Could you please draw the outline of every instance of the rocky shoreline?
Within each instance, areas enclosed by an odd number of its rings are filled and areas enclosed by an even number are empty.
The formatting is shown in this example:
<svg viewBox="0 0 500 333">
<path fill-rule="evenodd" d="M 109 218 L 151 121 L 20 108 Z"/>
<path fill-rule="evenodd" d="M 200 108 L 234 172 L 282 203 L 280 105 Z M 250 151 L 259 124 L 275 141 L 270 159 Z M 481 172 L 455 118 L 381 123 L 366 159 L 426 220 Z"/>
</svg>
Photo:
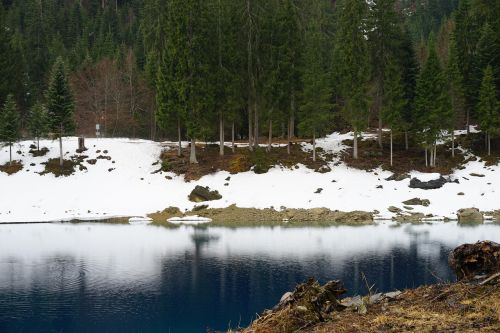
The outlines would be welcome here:
<svg viewBox="0 0 500 333">
<path fill-rule="evenodd" d="M 242 208 L 234 205 L 224 208 L 209 208 L 205 205 L 199 205 L 190 211 L 182 212 L 178 207 L 170 207 L 160 212 L 147 215 L 157 224 L 166 224 L 168 219 L 173 217 L 198 216 L 212 219 L 212 225 L 228 225 L 232 226 L 247 225 L 289 224 L 324 225 L 338 224 L 355 225 L 368 225 L 383 220 L 391 220 L 402 223 L 420 223 L 428 221 L 457 221 L 460 223 L 482 223 L 486 220 L 492 220 L 496 222 L 500 222 L 500 210 L 486 212 L 482 212 L 475 208 L 466 208 L 458 211 L 456 218 L 452 219 L 426 215 L 418 212 L 398 211 L 395 217 L 391 219 L 383 218 L 378 217 L 378 212 L 355 211 L 347 212 L 323 208 L 298 209 L 282 207 L 278 210 L 273 208 L 260 209 L 254 208 Z"/>
</svg>

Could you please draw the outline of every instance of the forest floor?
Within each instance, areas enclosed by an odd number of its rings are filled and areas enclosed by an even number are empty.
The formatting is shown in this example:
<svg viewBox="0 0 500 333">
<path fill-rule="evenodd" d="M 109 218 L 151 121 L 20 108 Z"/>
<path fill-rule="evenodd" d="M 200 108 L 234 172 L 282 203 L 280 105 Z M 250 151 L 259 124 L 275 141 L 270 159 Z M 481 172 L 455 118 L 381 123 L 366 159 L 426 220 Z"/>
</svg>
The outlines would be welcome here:
<svg viewBox="0 0 500 333">
<path fill-rule="evenodd" d="M 260 316 L 247 328 L 229 332 L 256 333 L 262 333 L 313 332 L 317 333 L 338 332 L 435 332 L 500 332 L 500 279 L 498 273 L 496 278 L 482 285 L 478 282 L 470 282 L 443 283 L 406 290 L 394 297 L 379 296 L 380 300 L 375 302 L 370 302 L 370 296 L 362 297 L 362 305 L 350 307 L 340 311 L 333 311 L 321 321 L 314 318 L 305 307 L 288 308 L 278 311 L 266 311 Z"/>
</svg>

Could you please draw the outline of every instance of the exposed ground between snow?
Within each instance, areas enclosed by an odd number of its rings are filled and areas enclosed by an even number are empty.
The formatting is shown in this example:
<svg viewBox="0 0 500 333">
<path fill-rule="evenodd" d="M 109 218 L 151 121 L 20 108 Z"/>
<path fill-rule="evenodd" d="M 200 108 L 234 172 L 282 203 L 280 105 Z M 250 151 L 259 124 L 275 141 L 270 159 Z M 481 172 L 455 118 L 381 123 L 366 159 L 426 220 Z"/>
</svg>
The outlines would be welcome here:
<svg viewBox="0 0 500 333">
<path fill-rule="evenodd" d="M 66 177 L 56 177 L 52 174 L 39 175 L 46 168 L 42 163 L 49 159 L 58 157 L 58 141 L 42 140 L 39 145 L 50 150 L 46 156 L 34 157 L 28 152 L 32 141 L 24 141 L 13 145 L 13 158 L 23 163 L 23 170 L 11 175 L 0 171 L 0 223 L 104 219 L 123 216 L 142 216 L 163 210 L 167 207 L 178 207 L 182 211 L 190 211 L 196 204 L 188 200 L 188 195 L 196 185 L 208 186 L 220 192 L 222 199 L 205 203 L 211 208 L 224 208 L 233 205 L 244 208 L 273 208 L 280 211 L 282 207 L 293 208 L 325 208 L 342 211 L 379 211 L 375 218 L 392 218 L 395 214 L 388 211 L 388 207 L 393 206 L 404 209 L 402 202 L 409 199 L 418 198 L 430 200 L 430 206 L 415 206 L 413 211 L 432 215 L 436 218 L 455 218 L 457 210 L 474 206 L 482 211 L 492 211 L 500 208 L 500 196 L 497 190 L 500 184 L 500 169 L 499 165 L 487 166 L 480 160 L 467 162 L 460 170 L 456 170 L 448 177 L 460 183 L 447 183 L 442 188 L 433 190 L 412 189 L 408 187 L 410 179 L 395 181 L 384 180 L 393 174 L 380 168 L 368 171 L 351 168 L 340 160 L 341 153 L 348 148 L 341 141 L 352 139 L 352 134 L 335 133 L 317 141 L 319 147 L 335 157 L 329 162 L 330 172 L 320 173 L 299 164 L 293 169 L 277 166 L 262 174 L 256 174 L 252 171 L 232 174 L 224 170 L 204 176 L 196 181 L 186 182 L 183 177 L 169 172 L 157 172 L 160 168 L 159 157 L 163 149 L 175 149 L 174 143 L 160 143 L 143 140 L 121 139 L 86 139 L 87 152 L 76 154 L 77 141 L 75 137 L 64 138 L 63 147 L 67 159 L 73 155 L 85 155 L 82 165 L 86 166 L 88 170 L 76 170 L 73 175 Z M 413 171 L 409 174 L 422 180 L 438 178 L 440 174 Z M 0 149 L 0 166 L 9 161 L 9 150 L 6 146 Z M 312 147 L 304 142 L 301 148 L 307 151 Z M 94 159 L 97 163 L 91 164 L 86 161 Z M 370 135 L 364 139 L 372 140 L 374 136 Z M 479 177 L 470 174 L 484 175 Z"/>
</svg>

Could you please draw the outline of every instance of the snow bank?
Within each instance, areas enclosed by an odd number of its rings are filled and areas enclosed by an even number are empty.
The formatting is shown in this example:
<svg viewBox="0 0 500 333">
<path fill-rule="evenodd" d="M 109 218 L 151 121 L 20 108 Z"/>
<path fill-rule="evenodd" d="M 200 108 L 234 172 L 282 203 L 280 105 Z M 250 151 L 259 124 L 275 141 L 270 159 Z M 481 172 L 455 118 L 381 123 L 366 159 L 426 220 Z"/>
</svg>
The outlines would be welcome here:
<svg viewBox="0 0 500 333">
<path fill-rule="evenodd" d="M 234 204 L 240 207 L 266 208 L 271 207 L 307 208 L 324 207 L 343 211 L 362 210 L 367 211 L 378 210 L 382 218 L 393 216 L 386 208 L 393 206 L 403 208 L 402 201 L 417 197 L 431 200 L 429 207 L 415 206 L 415 211 L 442 217 L 455 217 L 456 210 L 467 207 L 476 207 L 482 210 L 500 209 L 500 197 L 496 190 L 500 184 L 500 170 L 498 166 L 486 167 L 482 161 L 468 162 L 464 169 L 455 171 L 451 178 L 458 179 L 459 183 L 448 183 L 438 190 L 410 189 L 408 179 L 401 181 L 385 181 L 392 173 L 380 170 L 366 171 L 350 168 L 344 164 L 334 165 L 335 159 L 331 164 L 331 172 L 320 174 L 301 165 L 292 170 L 275 167 L 265 174 L 258 175 L 250 171 L 234 175 L 224 171 L 205 176 L 198 181 L 185 182 L 183 178 L 170 173 L 154 173 L 160 166 L 156 164 L 161 150 L 174 143 L 159 143 L 143 140 L 119 139 L 86 139 L 88 159 L 94 159 L 100 155 L 108 155 L 112 160 L 98 159 L 94 166 L 84 162 L 88 171 L 77 171 L 70 177 L 56 177 L 51 174 L 43 175 L 38 174 L 45 168 L 40 163 L 58 156 L 58 142 L 46 140 L 40 142 L 41 146 L 51 150 L 45 157 L 33 157 L 28 152 L 31 141 L 23 141 L 13 147 L 15 158 L 23 161 L 24 169 L 18 173 L 10 176 L 0 171 L 0 222 L 55 221 L 77 219 L 100 219 L 119 216 L 142 216 L 172 206 L 178 207 L 182 210 L 190 210 L 196 205 L 188 200 L 188 195 L 196 185 L 207 186 L 218 191 L 224 198 L 208 203 L 211 208 L 222 208 Z M 337 153 L 346 148 L 341 142 L 352 137 L 352 133 L 342 134 L 335 133 L 318 140 L 318 146 L 330 153 Z M 77 146 L 77 138 L 64 138 L 64 149 L 66 157 L 73 155 Z M 411 176 L 424 180 L 439 178 L 439 174 L 424 174 L 412 171 Z M 8 161 L 8 146 L 0 149 L 0 165 Z M 472 177 L 471 173 L 483 174 L 485 177 Z M 304 143 L 302 149 L 310 149 L 309 145 Z M 318 188 L 322 188 L 321 193 L 314 193 Z M 224 180 L 231 175 L 230 181 Z M 465 195 L 457 195 L 461 191 Z"/>
</svg>

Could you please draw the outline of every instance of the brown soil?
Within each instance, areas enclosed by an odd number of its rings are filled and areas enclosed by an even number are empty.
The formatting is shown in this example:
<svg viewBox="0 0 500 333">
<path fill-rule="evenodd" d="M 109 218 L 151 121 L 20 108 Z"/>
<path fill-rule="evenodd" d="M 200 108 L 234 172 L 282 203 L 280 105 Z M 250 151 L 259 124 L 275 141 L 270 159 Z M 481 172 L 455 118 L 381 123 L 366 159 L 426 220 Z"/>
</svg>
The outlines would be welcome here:
<svg viewBox="0 0 500 333">
<path fill-rule="evenodd" d="M 451 155 L 451 145 L 439 146 L 437 152 L 437 164 L 435 168 L 426 167 L 424 150 L 417 147 L 415 143 L 411 142 L 407 151 L 404 145 L 404 137 L 401 135 L 394 135 L 393 142 L 393 166 L 390 166 L 390 140 L 389 133 L 384 132 L 383 137 L 383 148 L 380 148 L 376 139 L 370 139 L 358 141 L 358 159 L 352 158 L 352 152 L 353 140 L 346 140 L 342 143 L 350 147 L 344 153 L 342 157 L 346 164 L 355 168 L 367 170 L 374 169 L 380 166 L 384 169 L 399 174 L 415 170 L 423 172 L 437 172 L 443 174 L 449 174 L 466 161 L 460 150 L 455 150 L 455 159 Z"/>
<path fill-rule="evenodd" d="M 477 283 L 463 283 L 441 284 L 421 287 L 404 291 L 401 295 L 393 300 L 389 300 L 374 304 L 369 304 L 361 311 L 349 308 L 343 311 L 335 311 L 322 322 L 314 321 L 297 329 L 283 329 L 289 323 L 297 322 L 297 318 L 288 317 L 293 311 L 279 311 L 272 314 L 266 313 L 253 322 L 251 326 L 240 331 L 247 333 L 302 332 L 358 332 L 362 333 L 373 332 L 500 332 L 500 281 L 498 277 L 483 285 Z"/>
<path fill-rule="evenodd" d="M 63 176 L 68 176 L 74 173 L 75 169 L 75 168 L 78 163 L 72 160 L 63 160 L 63 165 L 61 168 L 60 163 L 60 159 L 58 158 L 53 158 L 41 164 L 45 164 L 45 169 L 41 174 L 41 175 L 45 174 L 50 173 L 54 174 L 56 177 Z"/>
<path fill-rule="evenodd" d="M 0 165 L 0 172 L 4 172 L 10 175 L 14 174 L 22 170 L 23 169 L 23 165 L 21 161 L 12 161 L 12 163 L 10 163 L 8 162 L 3 165 Z"/>
<path fill-rule="evenodd" d="M 198 164 L 189 164 L 189 148 L 183 149 L 181 157 L 178 157 L 176 148 L 169 149 L 164 151 L 161 156 L 162 163 L 161 170 L 173 172 L 178 175 L 184 174 L 186 181 L 197 180 L 203 176 L 220 170 L 224 170 L 233 174 L 248 171 L 252 169 L 257 173 L 265 173 L 270 168 L 275 165 L 280 165 L 289 168 L 301 163 L 312 169 L 320 171 L 327 171 L 325 161 L 319 158 L 314 163 L 312 160 L 312 154 L 303 151 L 297 141 L 291 146 L 291 154 L 288 156 L 286 147 L 272 148 L 270 154 L 263 148 L 259 148 L 253 152 L 246 148 L 237 148 L 233 154 L 231 148 L 226 147 L 224 156 L 219 156 L 219 145 L 197 145 L 197 156 Z"/>
</svg>

